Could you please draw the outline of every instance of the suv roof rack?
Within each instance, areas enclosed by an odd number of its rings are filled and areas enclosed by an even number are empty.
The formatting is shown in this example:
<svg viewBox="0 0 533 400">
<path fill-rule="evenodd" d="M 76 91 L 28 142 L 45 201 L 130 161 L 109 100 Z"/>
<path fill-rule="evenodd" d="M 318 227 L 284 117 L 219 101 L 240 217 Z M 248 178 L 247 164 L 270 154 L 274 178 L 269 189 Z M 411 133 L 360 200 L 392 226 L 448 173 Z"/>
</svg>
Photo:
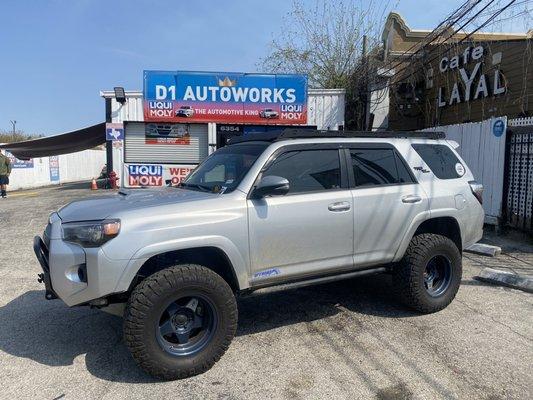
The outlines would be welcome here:
<svg viewBox="0 0 533 400">
<path fill-rule="evenodd" d="M 345 131 L 323 130 L 316 130 L 289 128 L 290 129 L 277 130 L 261 133 L 253 133 L 234 137 L 229 140 L 227 144 L 233 144 L 251 141 L 262 141 L 271 142 L 294 139 L 313 138 L 406 138 L 429 139 L 438 140 L 446 137 L 444 132 L 388 131 Z"/>
</svg>

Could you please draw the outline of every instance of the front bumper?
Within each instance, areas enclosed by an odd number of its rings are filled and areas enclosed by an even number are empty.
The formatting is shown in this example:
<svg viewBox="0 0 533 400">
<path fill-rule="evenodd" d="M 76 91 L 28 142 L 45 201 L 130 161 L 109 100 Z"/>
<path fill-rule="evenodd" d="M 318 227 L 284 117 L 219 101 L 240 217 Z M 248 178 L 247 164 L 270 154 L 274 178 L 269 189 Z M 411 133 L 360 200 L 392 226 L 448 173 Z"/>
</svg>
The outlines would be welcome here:
<svg viewBox="0 0 533 400">
<path fill-rule="evenodd" d="M 43 271 L 43 273 L 38 274 L 38 283 L 44 283 L 45 287 L 45 298 L 49 300 L 59 298 L 53 289 L 51 282 L 49 265 L 48 258 L 48 250 L 42 239 L 38 236 L 35 236 L 33 246 L 34 251 Z"/>
<path fill-rule="evenodd" d="M 59 298 L 69 306 L 87 304 L 93 300 L 98 299 L 123 291 L 117 288 L 119 281 L 129 260 L 114 260 L 107 257 L 102 248 L 84 248 L 76 244 L 63 241 L 61 237 L 61 221 L 55 214 L 51 219 L 43 237 L 35 237 L 33 245 L 35 254 L 41 266 L 43 272 L 39 275 L 39 281 L 44 283 L 46 292 L 45 297 L 49 299 Z"/>
</svg>

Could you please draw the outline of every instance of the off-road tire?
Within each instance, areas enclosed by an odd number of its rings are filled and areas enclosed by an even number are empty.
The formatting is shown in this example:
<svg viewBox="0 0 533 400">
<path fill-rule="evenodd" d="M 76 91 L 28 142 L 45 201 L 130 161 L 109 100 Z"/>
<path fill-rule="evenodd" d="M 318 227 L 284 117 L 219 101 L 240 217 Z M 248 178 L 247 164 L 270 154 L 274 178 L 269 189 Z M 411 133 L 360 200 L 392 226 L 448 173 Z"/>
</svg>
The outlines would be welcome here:
<svg viewBox="0 0 533 400">
<path fill-rule="evenodd" d="M 222 277 L 206 267 L 190 264 L 171 266 L 156 273 L 143 280 L 133 291 L 126 307 L 124 317 L 124 340 L 134 359 L 141 368 L 149 374 L 159 379 L 168 380 L 180 379 L 203 373 L 209 369 L 218 361 L 228 348 L 235 334 L 237 326 L 238 314 L 236 300 L 231 288 Z M 192 290 L 208 298 L 216 308 L 218 321 L 214 334 L 206 346 L 196 354 L 179 356 L 169 354 L 160 346 L 156 337 L 155 325 L 168 302 L 186 292 L 190 294 Z"/>
<path fill-rule="evenodd" d="M 462 261 L 460 251 L 452 240 L 444 236 L 436 234 L 420 234 L 413 237 L 403 258 L 393 270 L 393 281 L 401 301 L 409 307 L 422 313 L 433 313 L 441 310 L 448 306 L 454 298 L 459 288 L 462 275 Z M 424 283 L 424 271 L 429 260 L 438 255 L 444 256 L 450 261 L 452 274 L 449 286 L 439 297 L 432 297 L 426 290 Z"/>
</svg>

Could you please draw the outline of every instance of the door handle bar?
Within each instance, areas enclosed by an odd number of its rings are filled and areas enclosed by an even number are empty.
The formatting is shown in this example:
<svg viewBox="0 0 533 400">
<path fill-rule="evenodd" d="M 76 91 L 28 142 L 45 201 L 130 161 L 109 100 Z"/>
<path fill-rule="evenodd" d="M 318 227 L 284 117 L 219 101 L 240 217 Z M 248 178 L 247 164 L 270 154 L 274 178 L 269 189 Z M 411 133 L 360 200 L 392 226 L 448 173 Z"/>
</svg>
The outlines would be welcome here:
<svg viewBox="0 0 533 400">
<path fill-rule="evenodd" d="M 422 199 L 420 196 L 416 195 L 407 195 L 402 198 L 402 202 L 405 203 L 417 203 L 422 201 Z"/>
<path fill-rule="evenodd" d="M 334 212 L 346 211 L 350 210 L 351 207 L 349 203 L 345 202 L 340 202 L 336 203 L 333 203 L 328 206 L 328 210 Z"/>
</svg>

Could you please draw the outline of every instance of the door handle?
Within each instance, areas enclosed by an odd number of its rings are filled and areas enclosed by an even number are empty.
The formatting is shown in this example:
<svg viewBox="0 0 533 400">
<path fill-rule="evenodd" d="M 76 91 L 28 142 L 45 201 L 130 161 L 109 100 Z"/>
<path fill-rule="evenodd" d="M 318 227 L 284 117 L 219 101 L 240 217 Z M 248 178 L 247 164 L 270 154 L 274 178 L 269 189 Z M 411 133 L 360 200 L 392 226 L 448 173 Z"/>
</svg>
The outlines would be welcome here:
<svg viewBox="0 0 533 400">
<path fill-rule="evenodd" d="M 336 202 L 334 203 L 333 203 L 328 206 L 328 210 L 334 212 L 348 211 L 351 208 L 350 203 L 346 202 Z"/>
<path fill-rule="evenodd" d="M 405 203 L 417 203 L 422 201 L 422 199 L 420 196 L 416 195 L 408 195 L 403 197 L 402 198 L 402 202 Z"/>
</svg>

